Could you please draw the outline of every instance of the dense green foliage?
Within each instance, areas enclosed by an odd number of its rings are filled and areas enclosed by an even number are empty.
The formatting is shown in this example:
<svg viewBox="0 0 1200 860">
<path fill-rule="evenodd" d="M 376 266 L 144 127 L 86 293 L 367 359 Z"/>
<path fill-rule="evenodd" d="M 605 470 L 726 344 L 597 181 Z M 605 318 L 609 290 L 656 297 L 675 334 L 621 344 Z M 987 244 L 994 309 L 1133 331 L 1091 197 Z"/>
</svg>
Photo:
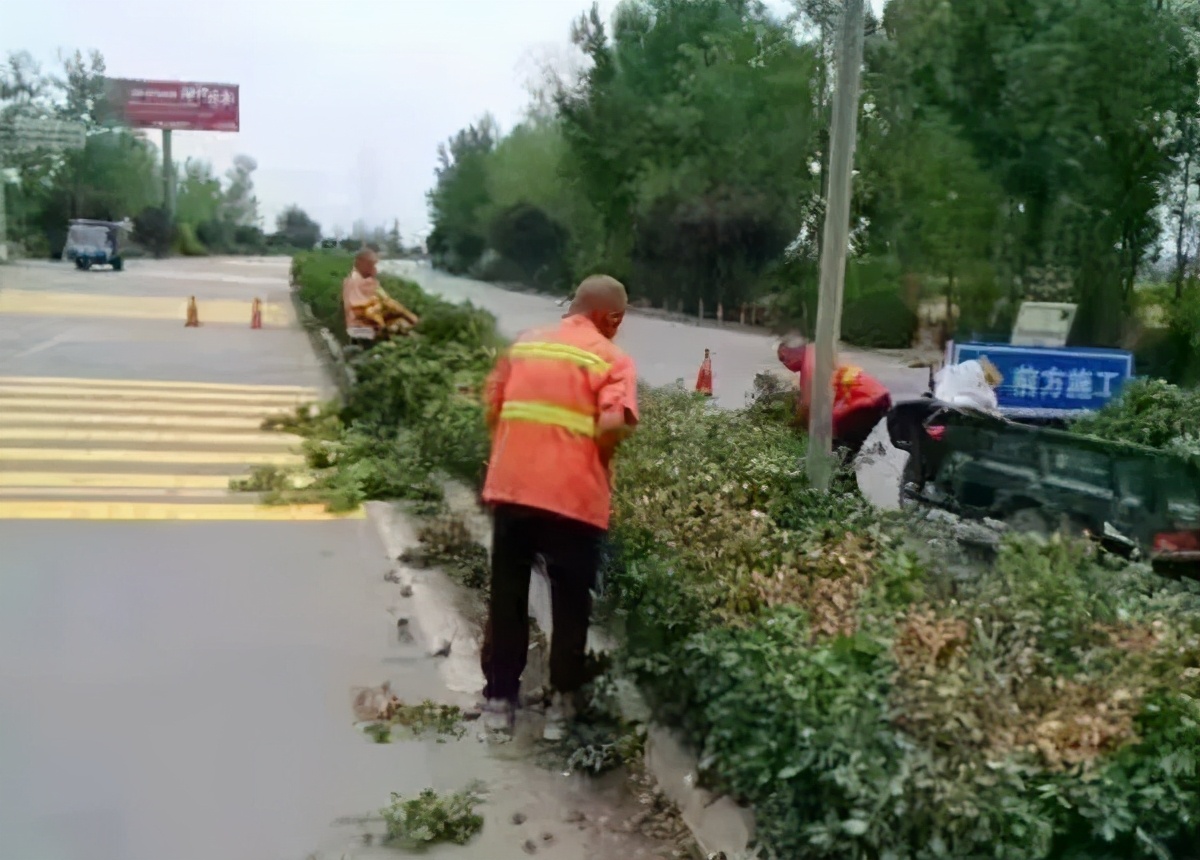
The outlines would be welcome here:
<svg viewBox="0 0 1200 860">
<path fill-rule="evenodd" d="M 132 220 L 135 229 L 126 256 L 141 250 L 154 254 L 259 253 L 293 247 L 312 248 L 319 238 L 320 228 L 304 215 L 303 229 L 297 230 L 295 214 L 281 216 L 278 235 L 268 236 L 262 231 L 253 187 L 254 159 L 239 155 L 222 181 L 207 162 L 191 159 L 176 168 L 176 212 L 173 221 L 162 207 L 164 189 L 160 153 L 144 133 L 123 128 L 115 122 L 105 94 L 105 63 L 99 52 L 66 54 L 59 74 L 45 74 L 29 53 L 13 51 L 0 71 L 0 149 L 6 144 L 5 127 L 16 120 L 53 118 L 81 124 L 87 135 L 83 149 L 59 153 L 43 149 L 0 152 L 0 164 L 16 170 L 17 182 L 6 191 L 9 239 L 19 244 L 30 257 L 61 256 L 69 219 Z"/>
<path fill-rule="evenodd" d="M 1073 425 L 1073 430 L 1102 438 L 1133 443 L 1157 448 L 1177 450 L 1196 448 L 1200 433 L 1200 390 L 1183 388 L 1158 380 L 1136 380 L 1127 384 L 1118 398 L 1101 410 L 1078 419 Z"/>
<path fill-rule="evenodd" d="M 845 314 L 847 339 L 881 346 L 910 341 L 918 300 L 939 298 L 952 307 L 965 334 L 1006 332 L 1021 299 L 1072 298 L 1082 303 L 1076 337 L 1087 344 L 1110 345 L 1137 334 L 1129 329 L 1138 278 L 1151 276 L 1164 238 L 1175 248 L 1179 298 L 1191 291 L 1191 249 L 1196 245 L 1197 65 L 1199 7 L 1191 0 L 1028 0 L 988 3 L 959 0 L 889 0 L 880 21 L 868 18 L 852 224 L 852 266 L 864 263 L 860 307 Z M 742 303 L 780 294 L 794 322 L 813 321 L 838 4 L 827 0 L 797 0 L 787 21 L 754 0 L 625 0 L 608 23 L 593 10 L 581 16 L 570 35 L 582 58 L 577 70 L 549 69 L 529 117 L 505 135 L 488 118 L 449 140 L 429 202 L 436 230 L 429 246 L 441 266 L 487 277 L 562 287 L 599 268 L 626 280 L 637 299 L 712 316 L 721 302 L 727 317 Z M 909 314 L 889 313 L 902 300 Z"/>
<path fill-rule="evenodd" d="M 681 729 L 700 754 L 703 780 L 753 805 L 763 844 L 778 856 L 792 858 L 1170 858 L 1194 860 L 1200 840 L 1200 585 L 1171 581 L 1073 542 L 1009 541 L 989 569 L 966 564 L 946 534 L 878 513 L 856 494 L 821 494 L 808 487 L 803 468 L 804 441 L 787 425 L 788 405 L 764 398 L 742 411 L 713 410 L 684 390 L 646 390 L 641 395 L 642 426 L 617 457 L 612 550 L 604 572 L 601 612 L 623 642 L 618 664 L 648 695 L 657 719 Z M 483 316 L 412 293 L 408 299 L 427 311 L 461 315 L 463 325 L 378 348 L 357 363 L 361 381 L 341 422 L 327 413 L 297 419 L 312 424 L 319 485 L 369 496 L 435 500 L 437 472 L 476 478 L 486 450 L 478 397 L 463 394 L 486 371 L 496 337 Z M 462 523 L 436 518 L 425 531 L 430 561 L 449 555 L 466 542 Z M 602 769 L 621 757 L 616 746 L 594 743 L 573 766 Z M 478 585 L 480 557 L 462 577 Z"/>
<path fill-rule="evenodd" d="M 964 571 L 903 524 L 882 519 L 855 496 L 822 496 L 805 489 L 797 442 L 782 426 L 768 427 L 754 411 L 715 415 L 685 392 L 646 392 L 641 431 L 621 452 L 614 535 L 621 550 L 607 577 L 607 599 L 625 633 L 624 663 L 652 698 L 660 717 L 681 727 L 700 753 L 707 779 L 753 804 L 764 843 L 787 858 L 929 858 L 1192 857 L 1200 831 L 1200 587 L 1157 579 L 1149 570 L 1095 556 L 1088 548 L 1067 543 L 1008 543 L 991 569 Z"/>
<path fill-rule="evenodd" d="M 339 416 L 304 427 L 289 428 L 309 435 L 308 460 L 320 470 L 316 483 L 302 492 L 327 499 L 334 509 L 351 509 L 367 498 L 403 498 L 426 503 L 440 499 L 439 474 L 476 484 L 481 480 L 488 452 L 479 394 L 500 343 L 492 315 L 468 305 L 454 305 L 428 295 L 410 281 L 382 273 L 380 286 L 421 318 L 413 334 L 376 345 L 353 361 L 357 381 Z M 341 287 L 353 264 L 353 255 L 334 252 L 313 252 L 294 256 L 291 275 L 302 301 L 309 305 L 318 322 L 345 340 Z"/>
</svg>

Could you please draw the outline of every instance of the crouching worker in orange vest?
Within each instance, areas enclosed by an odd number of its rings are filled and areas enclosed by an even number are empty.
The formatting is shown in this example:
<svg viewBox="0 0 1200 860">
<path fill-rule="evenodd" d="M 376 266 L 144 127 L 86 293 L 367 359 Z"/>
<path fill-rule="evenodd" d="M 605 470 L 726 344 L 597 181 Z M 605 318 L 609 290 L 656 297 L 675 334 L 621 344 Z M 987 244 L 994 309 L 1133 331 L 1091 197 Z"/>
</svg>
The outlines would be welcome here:
<svg viewBox="0 0 1200 860">
<path fill-rule="evenodd" d="M 833 436 L 833 449 L 841 452 L 843 466 L 850 466 L 861 451 L 866 440 L 878 423 L 885 418 L 891 406 L 890 393 L 884 385 L 858 367 L 838 364 L 834 371 Z M 780 344 L 777 353 L 780 362 L 789 370 L 800 375 L 800 394 L 797 405 L 797 421 L 802 427 L 808 428 L 815 366 L 815 347 L 800 340 Z"/>
<path fill-rule="evenodd" d="M 531 570 L 537 556 L 542 556 L 552 589 L 553 632 L 550 647 L 550 684 L 553 692 L 544 733 L 547 739 L 560 739 L 574 713 L 576 695 L 585 682 L 587 636 L 602 543 L 610 521 L 611 463 L 616 446 L 638 423 L 634 362 L 612 343 L 626 312 L 627 296 L 623 284 L 607 276 L 592 276 L 581 282 L 567 313 L 558 325 L 523 333 L 497 364 L 486 385 L 486 414 L 493 445 L 482 499 L 494 509 L 490 602 L 481 660 L 485 680 L 485 719 L 490 728 L 513 728 L 521 675 L 526 665 L 529 631 L 528 606 Z"/>
</svg>

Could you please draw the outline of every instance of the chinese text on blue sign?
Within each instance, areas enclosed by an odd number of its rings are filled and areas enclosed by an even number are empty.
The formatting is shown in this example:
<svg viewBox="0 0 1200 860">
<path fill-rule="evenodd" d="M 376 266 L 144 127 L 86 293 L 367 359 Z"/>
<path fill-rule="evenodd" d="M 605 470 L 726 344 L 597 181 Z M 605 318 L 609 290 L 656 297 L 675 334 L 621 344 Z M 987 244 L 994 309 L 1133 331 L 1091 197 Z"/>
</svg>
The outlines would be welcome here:
<svg viewBox="0 0 1200 860">
<path fill-rule="evenodd" d="M 1003 376 L 1003 381 L 996 389 L 999 406 L 1003 412 L 1018 415 L 1059 415 L 1099 409 L 1118 395 L 1123 385 L 1133 374 L 1133 358 L 1130 352 L 1109 349 L 1016 347 L 1004 345 L 963 343 L 953 345 L 951 361 L 956 364 L 969 360 L 987 358 Z"/>
</svg>

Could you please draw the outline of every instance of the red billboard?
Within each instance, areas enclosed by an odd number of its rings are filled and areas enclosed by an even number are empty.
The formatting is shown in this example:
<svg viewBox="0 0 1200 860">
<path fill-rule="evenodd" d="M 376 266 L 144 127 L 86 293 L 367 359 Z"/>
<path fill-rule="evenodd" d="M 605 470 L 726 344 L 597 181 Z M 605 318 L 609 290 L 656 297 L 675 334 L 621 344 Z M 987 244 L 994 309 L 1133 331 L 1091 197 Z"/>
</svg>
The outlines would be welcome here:
<svg viewBox="0 0 1200 860">
<path fill-rule="evenodd" d="M 131 127 L 177 130 L 238 131 L 240 122 L 239 86 L 226 84 L 118 79 L 107 80 L 109 100 L 118 120 Z"/>
</svg>

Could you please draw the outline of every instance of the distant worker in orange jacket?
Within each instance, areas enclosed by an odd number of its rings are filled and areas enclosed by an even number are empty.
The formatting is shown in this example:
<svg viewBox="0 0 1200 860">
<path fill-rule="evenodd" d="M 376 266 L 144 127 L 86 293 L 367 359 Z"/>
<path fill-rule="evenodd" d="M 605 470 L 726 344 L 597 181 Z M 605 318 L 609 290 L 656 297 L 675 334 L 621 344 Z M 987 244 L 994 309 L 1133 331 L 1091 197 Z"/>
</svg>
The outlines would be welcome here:
<svg viewBox="0 0 1200 860">
<path fill-rule="evenodd" d="M 833 449 L 842 452 L 842 464 L 850 466 L 860 452 L 866 440 L 879 422 L 885 418 L 891 406 L 891 397 L 888 388 L 857 366 L 837 364 L 834 372 L 833 435 Z M 780 362 L 789 370 L 800 375 L 800 395 L 797 405 L 797 422 L 807 429 L 809 423 L 815 364 L 815 346 L 800 339 L 781 343 L 777 352 Z"/>
<path fill-rule="evenodd" d="M 512 727 L 528 651 L 528 605 L 531 568 L 541 555 L 551 584 L 553 623 L 550 659 L 550 683 L 553 693 L 544 734 L 549 739 L 560 739 L 575 708 L 574 698 L 585 682 L 587 634 L 603 539 L 610 523 L 611 463 L 616 446 L 638 423 L 635 363 L 611 342 L 624 318 L 628 298 L 623 284 L 608 276 L 592 276 L 580 283 L 566 316 L 556 325 L 524 333 L 498 362 L 486 385 L 486 416 L 493 443 L 482 499 L 495 509 L 489 613 L 482 652 L 487 722 L 493 728 Z"/>
<path fill-rule="evenodd" d="M 419 323 L 419 318 L 385 292 L 378 280 L 378 255 L 367 247 L 356 254 L 353 268 L 343 282 L 343 306 L 347 331 L 358 329 L 371 329 L 374 340 L 396 334 L 406 334 Z"/>
</svg>

